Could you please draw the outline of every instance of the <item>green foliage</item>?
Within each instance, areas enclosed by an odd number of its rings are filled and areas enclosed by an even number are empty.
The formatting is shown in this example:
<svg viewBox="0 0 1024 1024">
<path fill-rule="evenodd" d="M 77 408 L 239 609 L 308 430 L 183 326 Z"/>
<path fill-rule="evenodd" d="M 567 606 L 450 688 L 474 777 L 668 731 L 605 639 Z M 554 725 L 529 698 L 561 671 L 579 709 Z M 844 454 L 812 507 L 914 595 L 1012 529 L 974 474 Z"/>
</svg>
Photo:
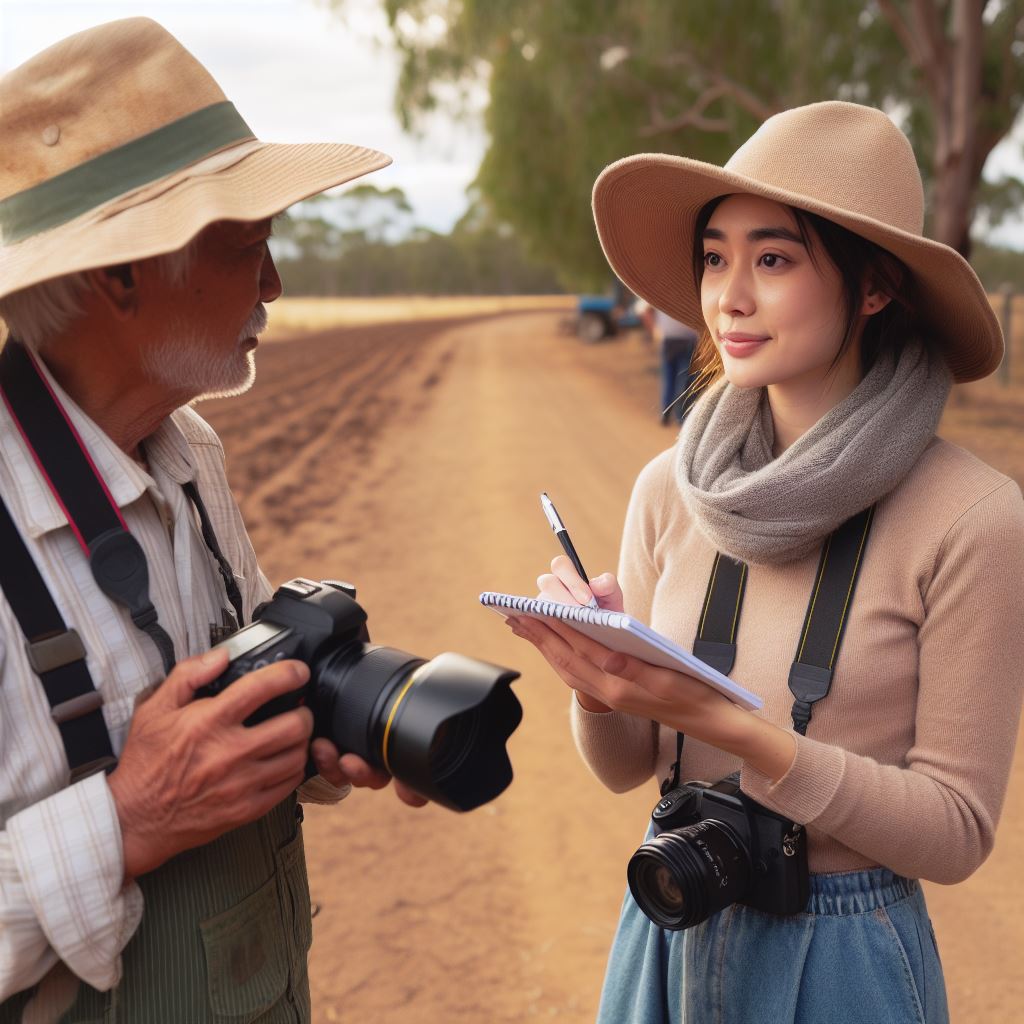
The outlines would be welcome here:
<svg viewBox="0 0 1024 1024">
<path fill-rule="evenodd" d="M 288 216 L 275 224 L 273 248 L 287 294 L 345 296 L 459 294 L 546 294 L 561 290 L 553 272 L 527 259 L 520 244 L 507 228 L 495 222 L 482 204 L 473 204 L 448 236 L 413 226 L 401 239 L 389 237 L 394 222 L 381 212 L 381 199 L 392 209 L 406 213 L 412 211 L 402 191 L 396 188 L 383 192 L 367 184 L 336 197 L 317 197 L 294 206 Z M 329 214 L 320 214 L 329 206 L 335 207 Z"/>
<path fill-rule="evenodd" d="M 634 152 L 662 151 L 720 163 L 772 112 L 829 97 L 868 102 L 890 109 L 910 135 L 928 183 L 935 114 L 923 82 L 894 27 L 894 17 L 910 25 L 914 8 L 932 7 L 943 24 L 951 20 L 952 0 L 719 0 L 715 4 L 633 0 L 382 0 L 404 61 L 395 105 L 407 126 L 438 106 L 463 114 L 474 89 L 490 91 L 485 117 L 491 141 L 476 181 L 498 218 L 512 225 L 532 256 L 556 267 L 569 285 L 598 287 L 607 282 L 608 270 L 597 244 L 588 206 L 593 179 L 608 162 Z M 977 113 L 982 159 L 1011 126 L 1024 98 L 1020 32 L 1024 0 L 990 0 L 986 8 L 982 94 Z"/>
<path fill-rule="evenodd" d="M 994 294 L 1007 284 L 1011 285 L 1017 293 L 1024 292 L 1024 252 L 990 246 L 976 240 L 972 252 L 972 264 L 988 292 Z"/>
</svg>

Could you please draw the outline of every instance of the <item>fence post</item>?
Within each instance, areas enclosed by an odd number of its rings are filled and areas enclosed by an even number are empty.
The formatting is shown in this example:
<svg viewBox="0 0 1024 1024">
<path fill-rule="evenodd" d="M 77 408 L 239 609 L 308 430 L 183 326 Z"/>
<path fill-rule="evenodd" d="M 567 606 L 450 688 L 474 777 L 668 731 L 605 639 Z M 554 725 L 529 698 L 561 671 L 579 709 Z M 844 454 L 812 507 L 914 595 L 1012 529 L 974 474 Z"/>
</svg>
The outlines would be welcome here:
<svg viewBox="0 0 1024 1024">
<path fill-rule="evenodd" d="M 999 368 L 999 375 L 1001 383 L 1005 386 L 1009 386 L 1011 378 L 1012 328 L 1012 308 L 1015 291 L 1015 286 L 1010 283 L 1004 283 L 998 290 L 1003 299 L 1000 319 L 1005 345 L 1004 355 Z"/>
</svg>

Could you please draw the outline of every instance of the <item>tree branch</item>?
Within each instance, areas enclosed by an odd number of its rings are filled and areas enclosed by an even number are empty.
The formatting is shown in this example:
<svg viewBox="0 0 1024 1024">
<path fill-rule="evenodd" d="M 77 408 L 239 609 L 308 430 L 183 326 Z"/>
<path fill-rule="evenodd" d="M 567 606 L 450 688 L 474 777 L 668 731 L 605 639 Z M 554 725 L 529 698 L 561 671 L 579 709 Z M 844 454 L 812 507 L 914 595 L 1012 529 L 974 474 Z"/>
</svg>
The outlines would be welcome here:
<svg viewBox="0 0 1024 1024">
<path fill-rule="evenodd" d="M 673 118 L 665 118 L 654 96 L 650 100 L 651 114 L 649 124 L 639 129 L 637 134 L 642 138 L 679 130 L 685 127 L 694 127 L 702 131 L 717 132 L 727 132 L 731 124 L 723 118 L 713 119 L 704 117 L 704 111 L 715 101 L 729 94 L 729 90 L 720 84 L 707 88 L 687 110 Z"/>
<path fill-rule="evenodd" d="M 877 0 L 880 11 L 892 28 L 915 68 L 922 74 L 932 100 L 935 105 L 941 108 L 944 94 L 942 75 L 932 48 L 929 44 L 930 40 L 920 23 L 919 2 L 915 0 L 915 14 L 918 14 L 916 32 L 910 25 L 900 12 L 893 0 Z"/>
<path fill-rule="evenodd" d="M 705 67 L 693 54 L 686 51 L 676 51 L 658 59 L 657 64 L 666 69 L 682 66 L 686 66 L 710 78 L 712 85 L 707 88 L 719 88 L 725 91 L 721 94 L 730 96 L 738 105 L 749 113 L 758 121 L 764 121 L 781 109 L 778 105 L 765 103 L 751 91 L 720 71 Z"/>
</svg>

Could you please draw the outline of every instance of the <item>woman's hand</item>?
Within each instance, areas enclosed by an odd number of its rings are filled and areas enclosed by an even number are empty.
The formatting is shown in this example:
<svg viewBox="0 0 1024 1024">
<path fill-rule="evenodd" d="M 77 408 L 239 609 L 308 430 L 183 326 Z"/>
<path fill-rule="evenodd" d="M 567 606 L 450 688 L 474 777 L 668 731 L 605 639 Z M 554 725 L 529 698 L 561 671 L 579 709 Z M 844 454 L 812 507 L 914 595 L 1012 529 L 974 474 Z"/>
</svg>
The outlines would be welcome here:
<svg viewBox="0 0 1024 1024">
<path fill-rule="evenodd" d="M 560 555 L 551 561 L 551 572 L 538 577 L 539 597 L 562 604 L 587 605 L 592 597 L 596 598 L 601 608 L 613 611 L 624 611 L 623 595 L 615 576 L 609 571 L 589 580 L 589 585 L 581 579 L 568 556 Z M 612 710 L 608 705 L 577 689 L 576 696 L 582 708 L 593 713 L 606 713 Z"/>
<path fill-rule="evenodd" d="M 705 683 L 686 674 L 658 667 L 608 648 L 561 623 L 514 616 L 506 620 L 515 634 L 532 642 L 558 674 L 579 695 L 582 706 L 585 698 L 607 710 L 616 710 L 658 722 L 747 761 L 776 781 L 791 767 L 797 749 L 793 735 L 743 709 Z"/>
<path fill-rule="evenodd" d="M 615 576 L 608 571 L 586 582 L 581 579 L 569 558 L 563 554 L 551 560 L 551 572 L 537 577 L 540 598 L 564 604 L 587 605 L 592 597 L 596 598 L 601 608 L 614 611 L 623 611 L 623 595 Z"/>
</svg>

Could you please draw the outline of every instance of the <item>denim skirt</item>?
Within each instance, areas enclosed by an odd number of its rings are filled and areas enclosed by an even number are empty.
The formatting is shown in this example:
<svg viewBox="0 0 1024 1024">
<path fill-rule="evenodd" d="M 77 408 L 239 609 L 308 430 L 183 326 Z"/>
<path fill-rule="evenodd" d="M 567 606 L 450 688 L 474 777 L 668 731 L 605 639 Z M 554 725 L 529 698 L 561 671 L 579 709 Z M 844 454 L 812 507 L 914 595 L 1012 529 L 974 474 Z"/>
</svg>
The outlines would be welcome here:
<svg viewBox="0 0 1024 1024">
<path fill-rule="evenodd" d="M 649 922 L 627 889 L 602 991 L 597 1024 L 870 1024 L 949 1024 L 942 968 L 920 884 L 881 868 L 856 872 L 810 876 L 810 898 L 804 913 L 778 917 L 735 903 L 692 929 L 668 932 Z"/>
</svg>

